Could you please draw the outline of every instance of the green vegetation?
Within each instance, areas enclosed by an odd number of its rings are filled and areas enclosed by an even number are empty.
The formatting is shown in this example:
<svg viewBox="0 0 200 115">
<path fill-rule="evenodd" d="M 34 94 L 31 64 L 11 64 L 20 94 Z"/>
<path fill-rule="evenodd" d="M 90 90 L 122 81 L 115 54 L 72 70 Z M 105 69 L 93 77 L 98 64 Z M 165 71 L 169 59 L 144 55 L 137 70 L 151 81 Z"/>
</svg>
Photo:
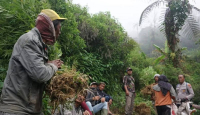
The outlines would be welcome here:
<svg viewBox="0 0 200 115">
<path fill-rule="evenodd" d="M 137 96 L 135 101 L 136 105 L 144 103 L 151 107 L 152 114 L 155 113 L 152 107 L 150 99 L 142 97 L 139 90 L 153 82 L 153 76 L 155 73 L 164 74 L 168 77 L 174 87 L 178 82 L 177 78 L 178 74 L 186 74 L 187 81 L 192 84 L 196 95 L 193 101 L 198 104 L 200 101 L 199 95 L 200 85 L 197 83 L 200 79 L 199 75 L 200 71 L 200 53 L 198 50 L 198 46 L 184 53 L 178 61 L 181 63 L 177 68 L 174 64 L 167 60 L 169 57 L 169 53 L 168 49 L 172 51 L 168 45 L 172 45 L 167 38 L 168 44 L 164 44 L 165 40 L 158 40 L 161 36 L 160 34 L 156 36 L 152 36 L 152 45 L 146 44 L 141 45 L 142 49 L 151 49 L 152 51 L 157 48 L 158 52 L 153 52 L 147 51 L 143 54 L 139 44 L 129 37 L 119 22 L 114 18 L 112 18 L 110 12 L 100 12 L 96 14 L 89 14 L 86 7 L 82 7 L 77 4 L 73 4 L 69 1 L 65 2 L 65 0 L 0 0 L 0 42 L 0 90 L 2 87 L 3 81 L 6 75 L 7 68 L 14 44 L 20 36 L 34 27 L 36 18 L 41 9 L 50 8 L 54 10 L 63 17 L 68 19 L 62 23 L 62 28 L 61 35 L 55 45 L 50 47 L 49 55 L 50 59 L 55 59 L 59 57 L 70 67 L 75 68 L 80 72 L 90 76 L 89 82 L 106 82 L 106 92 L 111 95 L 114 99 L 112 110 L 120 114 L 124 114 L 125 94 L 121 89 L 122 79 L 125 73 L 126 68 L 130 66 L 133 70 L 133 75 L 136 81 Z M 43 100 L 45 115 L 50 114 L 49 98 L 45 97 Z M 154 47 L 153 44 L 159 45 Z M 179 24 L 181 28 L 183 24 Z M 146 43 L 150 43 L 147 40 Z M 181 46 L 185 47 L 184 44 Z M 165 49 L 161 49 L 165 47 Z"/>
<path fill-rule="evenodd" d="M 181 65 L 182 53 L 182 48 L 179 47 L 178 44 L 180 41 L 180 33 L 188 38 L 194 38 L 199 36 L 199 21 L 194 18 L 195 16 L 192 12 L 193 9 L 199 13 L 200 9 L 199 9 L 195 7 L 189 3 L 189 0 L 173 0 L 169 1 L 161 0 L 157 0 L 157 1 L 148 6 L 142 13 L 141 15 L 139 24 L 141 24 L 151 11 L 156 7 L 160 6 L 162 3 L 166 5 L 166 10 L 164 13 L 162 23 L 160 26 L 161 31 L 163 32 L 168 44 L 169 50 L 167 57 L 174 67 L 180 67 Z"/>
</svg>

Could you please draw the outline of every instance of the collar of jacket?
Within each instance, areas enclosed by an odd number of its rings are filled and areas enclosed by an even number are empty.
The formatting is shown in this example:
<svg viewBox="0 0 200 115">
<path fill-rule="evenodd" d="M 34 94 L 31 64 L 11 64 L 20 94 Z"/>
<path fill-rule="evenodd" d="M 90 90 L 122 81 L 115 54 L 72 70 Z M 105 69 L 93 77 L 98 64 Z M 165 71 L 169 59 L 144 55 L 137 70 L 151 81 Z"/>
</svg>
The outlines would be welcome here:
<svg viewBox="0 0 200 115">
<path fill-rule="evenodd" d="M 181 85 L 186 85 L 186 84 L 185 80 L 182 84 L 178 83 Z"/>
<path fill-rule="evenodd" d="M 40 42 L 41 42 L 43 49 L 43 51 L 47 60 L 48 60 L 48 49 L 49 49 L 47 45 L 43 42 L 41 35 L 39 31 L 35 26 L 32 30 L 33 32 L 37 34 Z"/>
<path fill-rule="evenodd" d="M 48 48 L 48 47 L 43 41 L 41 35 L 39 31 L 35 26 L 32 30 L 39 36 L 39 39 L 42 44 L 42 45 L 45 50 L 46 52 Z"/>
</svg>

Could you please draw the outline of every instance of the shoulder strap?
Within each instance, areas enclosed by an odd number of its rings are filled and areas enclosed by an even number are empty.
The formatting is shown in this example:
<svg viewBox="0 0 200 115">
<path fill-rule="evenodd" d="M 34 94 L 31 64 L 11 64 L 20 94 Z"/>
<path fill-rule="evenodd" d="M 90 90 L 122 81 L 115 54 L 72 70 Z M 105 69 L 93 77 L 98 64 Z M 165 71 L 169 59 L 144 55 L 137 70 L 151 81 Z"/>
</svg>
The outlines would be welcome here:
<svg viewBox="0 0 200 115">
<path fill-rule="evenodd" d="M 186 86 L 187 94 L 191 94 L 190 93 L 188 89 L 187 83 L 188 84 L 186 81 Z"/>
</svg>

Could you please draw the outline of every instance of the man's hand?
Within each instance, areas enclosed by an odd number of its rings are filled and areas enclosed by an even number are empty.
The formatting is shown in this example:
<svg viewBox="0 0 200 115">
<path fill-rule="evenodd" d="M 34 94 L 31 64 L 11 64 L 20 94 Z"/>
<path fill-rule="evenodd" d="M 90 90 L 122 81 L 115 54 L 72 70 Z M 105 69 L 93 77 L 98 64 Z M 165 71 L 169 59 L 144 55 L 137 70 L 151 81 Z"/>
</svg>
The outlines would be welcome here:
<svg viewBox="0 0 200 115">
<path fill-rule="evenodd" d="M 48 61 L 48 63 L 52 63 L 53 64 L 58 68 L 60 69 L 62 64 L 63 64 L 63 60 L 62 62 L 60 59 L 56 59 L 58 60 Z"/>
<path fill-rule="evenodd" d="M 90 113 L 86 110 L 87 111 L 83 112 L 83 115 L 90 115 Z"/>
<path fill-rule="evenodd" d="M 105 102 L 105 97 L 101 98 L 101 101 L 102 103 Z"/>
<path fill-rule="evenodd" d="M 191 104 L 192 107 L 196 109 L 200 109 L 200 106 L 195 104 Z"/>
<path fill-rule="evenodd" d="M 127 90 L 126 95 L 127 96 L 129 96 L 129 92 Z"/>
<path fill-rule="evenodd" d="M 93 100 L 99 100 L 101 98 L 99 96 L 95 96 L 94 98 L 93 96 Z"/>
</svg>

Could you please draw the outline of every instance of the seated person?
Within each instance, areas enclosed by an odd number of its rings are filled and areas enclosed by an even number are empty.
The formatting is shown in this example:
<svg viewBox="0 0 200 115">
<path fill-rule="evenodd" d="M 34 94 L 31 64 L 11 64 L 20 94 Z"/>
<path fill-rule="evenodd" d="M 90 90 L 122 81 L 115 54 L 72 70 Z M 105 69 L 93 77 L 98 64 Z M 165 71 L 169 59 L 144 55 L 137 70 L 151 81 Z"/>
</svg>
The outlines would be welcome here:
<svg viewBox="0 0 200 115">
<path fill-rule="evenodd" d="M 99 95 L 101 96 L 99 97 L 104 97 L 106 101 L 107 103 L 108 101 L 108 108 L 109 108 L 112 103 L 112 99 L 113 101 L 112 97 L 107 94 L 103 91 L 105 88 L 106 84 L 104 82 L 100 82 L 97 90 Z M 108 112 L 109 114 L 113 114 L 109 111 Z M 108 110 L 109 110 L 110 109 L 108 109 Z"/>
<path fill-rule="evenodd" d="M 96 86 L 97 88 L 97 84 L 98 83 L 94 82 L 90 84 L 90 87 L 87 91 L 86 99 L 86 103 L 89 108 L 90 111 L 95 114 L 96 113 L 100 111 L 101 111 L 101 115 L 107 115 L 108 113 L 108 104 L 105 100 L 105 98 L 101 98 L 101 100 L 100 97 L 97 91 Z M 100 104 L 99 102 L 98 104 L 99 100 L 101 101 Z"/>
<path fill-rule="evenodd" d="M 57 111 L 53 114 L 56 115 L 92 115 L 92 113 L 89 109 L 85 102 L 85 100 L 84 96 L 80 95 L 75 99 L 75 103 L 73 104 L 72 105 L 72 110 L 65 109 L 67 108 L 62 105 L 59 105 L 59 110 L 55 110 Z"/>
</svg>

